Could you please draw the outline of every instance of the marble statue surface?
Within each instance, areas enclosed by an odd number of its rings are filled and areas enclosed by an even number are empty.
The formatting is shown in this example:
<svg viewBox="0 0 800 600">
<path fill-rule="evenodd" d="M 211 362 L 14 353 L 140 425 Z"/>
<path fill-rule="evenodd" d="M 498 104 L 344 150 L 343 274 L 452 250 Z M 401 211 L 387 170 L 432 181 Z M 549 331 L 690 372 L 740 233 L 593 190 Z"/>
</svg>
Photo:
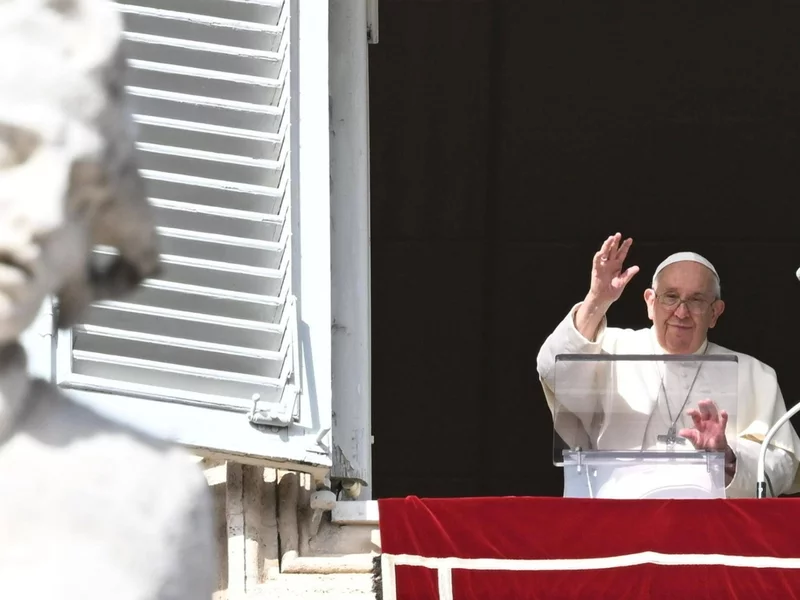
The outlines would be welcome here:
<svg viewBox="0 0 800 600">
<path fill-rule="evenodd" d="M 109 0 L 0 0 L 0 90 L 0 483 L 0 597 L 57 600 L 184 600 L 209 598 L 215 581 L 210 496 L 203 474 L 182 450 L 113 422 L 76 403 L 52 383 L 30 378 L 19 337 L 35 318 L 46 297 L 57 299 L 58 328 L 70 327 L 92 302 L 124 296 L 160 270 L 155 225 L 134 157 L 134 130 L 125 105 L 125 60 L 121 52 L 122 22 L 116 6 Z M 104 262 L 97 261 L 90 251 L 99 245 L 110 249 Z"/>
</svg>

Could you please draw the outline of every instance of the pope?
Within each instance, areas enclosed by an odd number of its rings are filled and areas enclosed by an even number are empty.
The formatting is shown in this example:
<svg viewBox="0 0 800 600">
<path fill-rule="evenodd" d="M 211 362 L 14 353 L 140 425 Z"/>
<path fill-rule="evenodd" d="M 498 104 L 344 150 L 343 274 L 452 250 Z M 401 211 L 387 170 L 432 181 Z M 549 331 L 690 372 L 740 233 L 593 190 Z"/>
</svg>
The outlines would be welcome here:
<svg viewBox="0 0 800 600">
<path fill-rule="evenodd" d="M 671 255 L 657 267 L 644 299 L 651 327 L 634 330 L 608 327 L 606 313 L 640 269 L 636 266 L 623 267 L 633 241 L 618 233 L 607 238 L 593 258 L 589 290 L 585 298 L 574 306 L 545 341 L 537 356 L 537 369 L 551 413 L 555 411 L 556 395 L 555 388 L 556 356 L 560 354 L 600 354 L 735 355 L 738 359 L 738 414 L 733 418 L 713 400 L 713 393 L 692 406 L 685 406 L 692 392 L 691 387 L 682 406 L 679 401 L 674 409 L 683 420 L 677 435 L 697 449 L 725 452 L 726 497 L 755 497 L 756 468 L 762 440 L 772 424 L 787 411 L 774 368 L 749 355 L 731 350 L 709 341 L 707 332 L 714 328 L 724 311 L 719 275 L 711 262 L 697 253 L 681 252 Z M 617 402 L 610 414 L 603 415 L 601 431 L 591 431 L 590 444 L 595 449 L 648 449 L 647 428 L 665 390 L 663 373 L 658 398 L 652 398 L 651 373 L 635 373 L 653 367 L 650 361 L 613 367 L 627 370 L 608 378 L 616 386 L 626 386 L 625 393 L 616 393 Z M 776 495 L 793 491 L 800 453 L 800 439 L 788 423 L 771 442 L 766 458 L 766 472 Z M 724 371 L 709 369 L 698 378 L 699 371 L 691 381 L 710 390 L 725 388 L 726 381 L 712 381 Z M 630 423 L 645 423 L 638 432 Z M 619 398 L 624 398 L 627 405 L 619 407 Z M 671 401 L 664 397 L 668 410 Z M 646 396 L 647 406 L 640 404 Z"/>
</svg>

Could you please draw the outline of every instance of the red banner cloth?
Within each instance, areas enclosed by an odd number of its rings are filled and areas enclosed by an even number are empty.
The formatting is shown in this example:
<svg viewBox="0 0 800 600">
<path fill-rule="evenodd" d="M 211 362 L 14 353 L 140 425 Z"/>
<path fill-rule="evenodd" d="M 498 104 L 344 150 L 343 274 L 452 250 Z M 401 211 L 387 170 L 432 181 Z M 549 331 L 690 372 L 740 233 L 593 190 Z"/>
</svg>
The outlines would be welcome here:
<svg viewBox="0 0 800 600">
<path fill-rule="evenodd" d="M 513 599 L 571 600 L 682 599 L 701 600 L 742 599 L 800 600 L 800 501 L 792 499 L 694 500 L 616 500 L 514 497 L 496 498 L 428 499 L 411 498 L 379 500 L 383 600 L 492 600 Z"/>
</svg>

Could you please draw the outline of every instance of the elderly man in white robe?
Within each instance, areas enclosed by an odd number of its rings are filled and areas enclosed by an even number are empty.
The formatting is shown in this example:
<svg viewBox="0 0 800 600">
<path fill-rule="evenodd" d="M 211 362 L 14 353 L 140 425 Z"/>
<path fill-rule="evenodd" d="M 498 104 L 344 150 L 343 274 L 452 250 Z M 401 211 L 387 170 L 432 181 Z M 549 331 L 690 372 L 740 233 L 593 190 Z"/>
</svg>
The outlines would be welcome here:
<svg viewBox="0 0 800 600">
<path fill-rule="evenodd" d="M 735 355 L 738 359 L 738 414 L 729 421 L 726 410 L 719 410 L 713 398 L 702 399 L 693 407 L 677 407 L 691 420 L 677 434 L 698 450 L 725 452 L 725 497 L 754 497 L 756 493 L 756 468 L 762 440 L 771 425 L 787 410 L 774 370 L 759 360 L 712 343 L 707 338 L 707 332 L 716 325 L 725 308 L 720 292 L 719 274 L 708 260 L 696 253 L 682 252 L 669 257 L 656 269 L 651 286 L 643 294 L 652 327 L 638 330 L 607 327 L 606 313 L 639 270 L 638 266 L 622 267 L 632 243 L 617 233 L 606 240 L 594 257 L 589 291 L 584 300 L 573 307 L 543 344 L 537 359 L 538 372 L 551 413 L 556 401 L 555 384 L 556 356 L 560 354 L 604 354 Z M 775 495 L 794 492 L 800 452 L 800 439 L 788 423 L 772 441 L 766 455 L 766 472 Z M 606 421 L 618 418 L 624 425 L 607 431 L 602 443 L 594 439 L 595 449 L 620 449 L 636 440 L 644 440 L 645 431 L 631 431 L 623 413 L 604 416 Z M 650 412 L 655 411 L 659 398 L 648 398 Z M 628 413 L 641 412 L 643 407 L 627 406 Z M 725 382 L 710 382 L 711 387 L 725 388 Z M 649 363 L 640 363 L 642 369 Z"/>
</svg>

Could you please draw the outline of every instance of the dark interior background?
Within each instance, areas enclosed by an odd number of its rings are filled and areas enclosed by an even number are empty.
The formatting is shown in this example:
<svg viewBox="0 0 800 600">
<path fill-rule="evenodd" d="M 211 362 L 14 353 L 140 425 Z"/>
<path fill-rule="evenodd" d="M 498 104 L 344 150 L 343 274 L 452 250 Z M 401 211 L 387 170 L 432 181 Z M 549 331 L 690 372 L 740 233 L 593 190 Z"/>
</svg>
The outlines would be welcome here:
<svg viewBox="0 0 800 600">
<path fill-rule="evenodd" d="M 370 47 L 373 329 L 373 496 L 561 495 L 562 479 L 550 462 L 551 422 L 536 376 L 535 356 L 544 338 L 587 290 L 591 257 L 606 236 L 617 231 L 635 238 L 629 261 L 643 268 L 609 314 L 612 326 L 648 326 L 642 294 L 657 263 L 672 251 L 691 249 L 705 254 L 719 270 L 727 309 L 711 339 L 775 366 L 788 405 L 800 399 L 798 356 L 800 285 L 794 274 L 800 263 L 798 194 L 800 190 L 800 8 L 799 2 L 751 2 L 661 3 L 534 0 L 380 0 L 380 43 Z"/>
</svg>

